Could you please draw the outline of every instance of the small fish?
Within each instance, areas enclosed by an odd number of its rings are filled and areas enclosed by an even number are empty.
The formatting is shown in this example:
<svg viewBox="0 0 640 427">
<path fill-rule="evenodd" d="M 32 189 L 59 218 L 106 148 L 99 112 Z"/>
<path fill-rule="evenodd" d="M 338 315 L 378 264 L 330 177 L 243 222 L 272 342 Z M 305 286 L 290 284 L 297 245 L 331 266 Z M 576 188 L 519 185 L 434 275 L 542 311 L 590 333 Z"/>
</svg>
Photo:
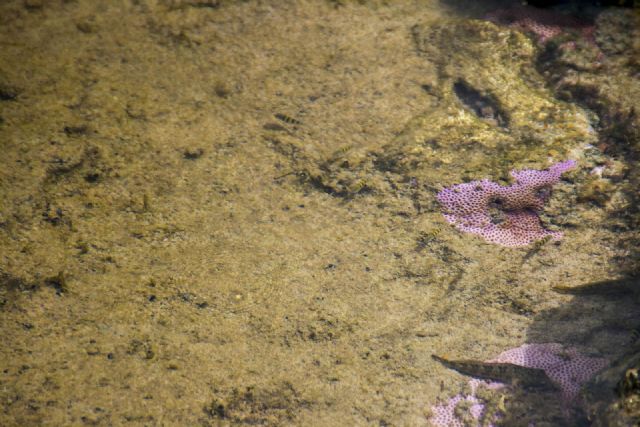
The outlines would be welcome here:
<svg viewBox="0 0 640 427">
<path fill-rule="evenodd" d="M 279 113 L 275 113 L 274 117 L 288 124 L 299 125 L 303 124 L 298 120 L 289 116 Z"/>
<path fill-rule="evenodd" d="M 349 144 L 350 145 L 346 145 L 339 148 L 332 154 L 331 158 L 338 158 L 343 156 L 349 151 L 353 148 L 353 145 Z"/>
<path fill-rule="evenodd" d="M 525 254 L 522 260 L 523 262 L 527 260 L 538 253 L 542 248 L 545 244 L 552 240 L 552 235 L 548 235 L 544 237 L 543 238 L 536 241 L 532 244 L 532 248 Z"/>
</svg>

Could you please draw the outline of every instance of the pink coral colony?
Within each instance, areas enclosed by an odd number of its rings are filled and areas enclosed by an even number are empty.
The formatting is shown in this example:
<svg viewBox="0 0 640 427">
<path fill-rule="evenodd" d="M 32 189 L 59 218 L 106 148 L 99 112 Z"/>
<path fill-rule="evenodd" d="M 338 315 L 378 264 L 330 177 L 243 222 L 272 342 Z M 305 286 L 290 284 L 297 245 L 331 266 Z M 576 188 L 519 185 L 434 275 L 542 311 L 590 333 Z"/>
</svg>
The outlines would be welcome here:
<svg viewBox="0 0 640 427">
<path fill-rule="evenodd" d="M 526 344 L 506 351 L 488 362 L 501 363 L 509 363 L 530 368 L 542 369 L 546 374 L 561 390 L 562 400 L 565 405 L 574 405 L 578 399 L 580 388 L 599 371 L 607 365 L 607 360 L 603 358 L 586 356 L 578 352 L 575 348 L 567 347 L 557 343 L 543 343 L 539 344 Z M 478 425 L 486 406 L 476 395 L 476 391 L 479 386 L 484 386 L 495 389 L 504 386 L 500 383 L 483 381 L 473 378 L 469 383 L 471 390 L 471 395 L 458 395 L 451 398 L 445 404 L 432 406 L 431 425 L 442 427 L 466 426 L 456 414 L 458 407 L 462 402 L 467 402 L 467 407 L 472 419 L 478 420 Z"/>
<path fill-rule="evenodd" d="M 563 233 L 546 230 L 540 222 L 537 212 L 541 211 L 550 195 L 552 186 L 559 181 L 562 174 L 576 166 L 575 160 L 568 160 L 552 165 L 548 170 L 513 170 L 510 175 L 515 179 L 515 183 L 509 186 L 504 186 L 486 179 L 452 186 L 439 192 L 437 198 L 442 207 L 446 220 L 462 231 L 479 235 L 489 242 L 509 247 L 525 246 L 535 241 L 547 238 L 559 241 Z"/>
</svg>

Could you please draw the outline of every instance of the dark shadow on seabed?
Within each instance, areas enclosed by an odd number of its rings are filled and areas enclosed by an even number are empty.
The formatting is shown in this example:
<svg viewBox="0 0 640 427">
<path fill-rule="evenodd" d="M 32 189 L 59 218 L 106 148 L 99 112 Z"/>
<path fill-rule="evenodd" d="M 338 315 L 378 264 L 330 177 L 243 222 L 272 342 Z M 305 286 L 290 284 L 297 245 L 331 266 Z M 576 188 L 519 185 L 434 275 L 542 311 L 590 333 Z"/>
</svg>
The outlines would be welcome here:
<svg viewBox="0 0 640 427">
<path fill-rule="evenodd" d="M 620 237 L 613 244 L 619 254 L 612 259 L 612 279 L 572 287 L 555 284 L 554 291 L 575 296 L 568 304 L 540 313 L 528 332 L 527 342 L 550 341 L 597 350 L 612 362 L 583 388 L 583 396 L 586 410 L 584 422 L 589 425 L 602 426 L 616 426 L 637 425 L 640 419 L 640 384 L 638 380 L 640 365 L 640 343 L 638 332 L 640 328 L 640 202 L 638 191 L 640 185 L 640 172 L 637 165 L 640 158 L 640 124 L 636 105 L 598 71 L 588 70 L 578 78 L 574 76 L 579 56 L 564 55 L 557 46 L 550 44 L 542 54 L 538 65 L 541 72 L 546 74 L 562 99 L 583 105 L 598 116 L 600 141 L 599 148 L 614 159 L 625 164 L 626 172 L 618 181 L 620 193 L 626 201 L 620 208 L 611 210 L 604 225 Z M 631 55 L 635 47 L 620 41 L 616 49 L 605 42 L 615 39 L 605 32 L 610 31 L 604 24 L 599 46 L 609 58 L 612 72 L 632 79 L 638 72 L 635 62 L 622 59 L 625 55 Z M 531 397 L 523 396 L 521 400 L 514 401 L 514 406 L 529 407 Z M 612 196 L 606 193 L 603 200 L 591 200 L 601 205 Z M 616 19 L 611 16 L 601 19 L 609 21 Z"/>
<path fill-rule="evenodd" d="M 540 313 L 528 331 L 527 342 L 557 342 L 569 347 L 594 351 L 596 355 L 605 357 L 612 362 L 583 387 L 580 403 L 584 410 L 573 410 L 569 419 L 563 416 L 564 407 L 554 408 L 559 420 L 563 420 L 571 425 L 631 425 L 638 420 L 639 413 L 629 414 L 620 406 L 615 406 L 617 401 L 640 392 L 637 384 L 621 389 L 620 384 L 629 369 L 637 369 L 640 365 L 640 344 L 636 332 L 640 326 L 640 277 L 628 276 L 620 279 L 593 283 L 571 288 L 559 286 L 554 289 L 558 292 L 574 295 L 569 303 Z M 549 405 L 539 403 L 550 401 L 538 395 L 517 391 L 508 405 L 504 425 L 518 425 L 518 421 L 532 421 L 531 408 L 544 408 L 539 415 L 548 421 Z"/>
<path fill-rule="evenodd" d="M 640 122 L 637 105 L 631 96 L 625 94 L 624 88 L 636 86 L 639 70 L 636 58 L 637 44 L 626 38 L 624 28 L 636 26 L 640 15 L 637 10 L 620 12 L 613 9 L 600 16 L 596 39 L 607 64 L 604 70 L 589 69 L 576 73 L 580 65 L 579 55 L 563 54 L 557 46 L 550 45 L 540 58 L 539 68 L 542 73 L 546 72 L 562 99 L 581 104 L 595 113 L 599 119 L 600 148 L 613 158 L 626 164 L 627 173 L 619 178 L 620 192 L 626 200 L 620 207 L 611 211 L 606 225 L 620 237 L 614 243 L 619 255 L 612 260 L 618 277 L 596 283 L 586 284 L 572 290 L 559 287 L 560 291 L 572 293 L 575 297 L 568 306 L 544 314 L 530 329 L 530 339 L 536 339 L 537 335 L 557 333 L 556 322 L 576 321 L 571 336 L 557 337 L 563 343 L 562 338 L 602 350 L 610 355 L 612 363 L 584 388 L 591 425 L 636 425 L 640 419 L 640 389 L 637 376 L 640 365 L 640 349 L 637 330 L 640 326 L 640 210 L 640 171 L 637 164 L 640 159 Z M 613 76 L 612 81 L 603 75 L 610 72 Z M 560 67 L 548 67 L 554 62 Z"/>
<path fill-rule="evenodd" d="M 638 109 L 629 93 L 635 93 L 638 73 L 637 60 L 630 59 L 639 47 L 619 31 L 639 19 L 629 10 L 609 9 L 596 20 L 595 40 L 576 47 L 565 44 L 566 40 L 552 41 L 543 48 L 537 62 L 538 71 L 545 77 L 559 99 L 579 105 L 593 113 L 598 139 L 597 149 L 622 166 L 622 173 L 611 173 L 606 180 L 615 187 L 618 195 L 612 196 L 612 188 L 589 189 L 589 180 L 596 182 L 597 178 L 587 178 L 579 190 L 578 201 L 597 210 L 605 208 L 608 216 L 599 224 L 615 234 L 615 241 L 609 242 L 615 253 L 606 269 L 612 278 L 575 286 L 551 283 L 555 292 L 574 296 L 570 300 L 554 308 L 539 312 L 527 332 L 526 343 L 545 343 L 552 342 L 579 349 L 587 355 L 605 357 L 611 362 L 582 388 L 580 400 L 574 408 L 568 408 L 559 398 L 557 391 L 541 388 L 512 387 L 506 399 L 501 399 L 497 405 L 504 417 L 497 422 L 501 425 L 572 425 L 618 426 L 637 425 L 640 419 L 640 382 L 638 378 L 640 367 L 640 226 L 640 171 L 637 166 L 640 158 L 640 124 Z M 536 262 L 525 255 L 523 263 Z M 602 169 L 611 169 L 612 164 L 604 163 Z M 455 7 L 456 2 L 444 2 Z"/>
<path fill-rule="evenodd" d="M 636 425 L 640 420 L 640 383 L 637 378 L 640 366 L 640 236 L 638 232 L 639 206 L 638 188 L 640 172 L 637 168 L 637 161 L 640 156 L 638 146 L 628 141 L 638 141 L 638 119 L 627 121 L 628 127 L 616 129 L 618 146 L 613 145 L 617 155 L 627 161 L 629 172 L 622 189 L 629 201 L 629 209 L 610 213 L 611 228 L 620 233 L 616 246 L 624 256 L 615 259 L 619 273 L 618 278 L 589 283 L 574 287 L 557 285 L 553 288 L 557 292 L 574 296 L 569 303 L 539 314 L 528 331 L 527 342 L 551 341 L 596 350 L 612 362 L 583 387 L 585 424 L 596 426 L 619 426 Z M 614 126 L 608 117 L 611 113 L 604 110 L 598 111 L 604 125 Z M 527 396 L 517 403 L 526 408 Z M 610 131 L 603 134 L 611 137 Z"/>
</svg>

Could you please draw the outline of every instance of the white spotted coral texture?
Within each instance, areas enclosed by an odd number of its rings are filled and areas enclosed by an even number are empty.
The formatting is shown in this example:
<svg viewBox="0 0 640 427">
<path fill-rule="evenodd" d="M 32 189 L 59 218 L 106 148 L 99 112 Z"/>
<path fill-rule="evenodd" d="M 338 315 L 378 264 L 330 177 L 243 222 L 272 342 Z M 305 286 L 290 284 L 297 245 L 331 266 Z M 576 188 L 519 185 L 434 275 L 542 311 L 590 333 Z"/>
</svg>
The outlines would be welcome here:
<svg viewBox="0 0 640 427">
<path fill-rule="evenodd" d="M 578 396 L 581 386 L 603 368 L 607 365 L 607 360 L 603 358 L 585 356 L 581 354 L 574 348 L 566 348 L 557 343 L 546 343 L 542 344 L 527 344 L 504 352 L 489 362 L 508 363 L 544 370 L 546 374 L 561 390 L 563 401 L 571 404 Z"/>
<path fill-rule="evenodd" d="M 547 230 L 543 227 L 537 214 L 544 206 L 551 192 L 551 187 L 560 180 L 562 174 L 576 166 L 573 159 L 555 164 L 546 170 L 515 170 L 510 172 L 516 183 L 509 186 L 503 186 L 488 180 L 474 181 L 445 188 L 436 197 L 443 209 L 443 213 L 447 221 L 462 231 L 479 235 L 489 242 L 509 247 L 525 246 L 535 241 L 549 237 L 556 241 L 562 238 L 562 233 Z"/>
<path fill-rule="evenodd" d="M 540 344 L 525 344 L 519 347 L 507 350 L 488 362 L 499 363 L 509 363 L 529 368 L 541 369 L 559 387 L 563 403 L 568 406 L 577 404 L 580 388 L 599 371 L 608 365 L 608 361 L 604 358 L 587 356 L 580 353 L 577 349 L 564 346 L 558 343 L 542 343 Z M 477 420 L 476 425 L 480 426 L 485 407 L 484 403 L 475 395 L 478 387 L 485 386 L 493 389 L 503 387 L 501 383 L 473 379 L 468 382 L 472 393 L 468 395 L 459 394 L 449 399 L 446 403 L 432 406 L 429 421 L 430 425 L 441 427 L 459 427 L 471 425 L 459 417 L 462 402 L 469 406 L 467 419 Z M 494 425 L 491 421 L 498 421 L 489 419 L 489 427 Z"/>
</svg>

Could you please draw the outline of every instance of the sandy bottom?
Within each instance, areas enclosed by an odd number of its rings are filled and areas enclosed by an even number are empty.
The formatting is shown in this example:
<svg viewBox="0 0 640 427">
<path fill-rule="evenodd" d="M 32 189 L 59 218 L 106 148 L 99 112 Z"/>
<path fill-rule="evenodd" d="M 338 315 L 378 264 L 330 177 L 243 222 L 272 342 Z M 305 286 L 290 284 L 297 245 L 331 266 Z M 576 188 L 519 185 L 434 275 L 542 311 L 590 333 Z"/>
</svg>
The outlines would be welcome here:
<svg viewBox="0 0 640 427">
<path fill-rule="evenodd" d="M 0 329 L 0 425 L 318 425 L 426 425 L 433 404 L 464 389 L 468 379 L 431 359 L 432 353 L 453 358 L 485 360 L 526 342 L 561 342 L 610 359 L 617 356 L 628 338 L 633 311 L 625 300 L 554 293 L 552 285 L 574 286 L 619 277 L 618 261 L 626 256 L 614 229 L 602 226 L 606 210 L 571 197 L 586 171 L 578 171 L 549 202 L 564 240 L 538 248 L 504 248 L 460 232 L 446 223 L 434 199 L 438 189 L 463 178 L 463 171 L 439 163 L 439 171 L 427 164 L 432 181 L 398 183 L 382 168 L 370 172 L 373 181 L 350 183 L 351 194 L 339 193 L 340 174 L 322 182 L 309 177 L 324 174 L 322 161 L 352 151 L 364 161 L 407 135 L 407 126 L 434 101 L 428 89 L 438 85 L 438 61 L 417 53 L 411 29 L 416 23 L 428 27 L 458 10 L 436 1 L 369 2 L 331 1 L 5 1 L 0 8 Z M 475 176 L 493 178 L 490 171 L 477 170 Z"/>
</svg>

